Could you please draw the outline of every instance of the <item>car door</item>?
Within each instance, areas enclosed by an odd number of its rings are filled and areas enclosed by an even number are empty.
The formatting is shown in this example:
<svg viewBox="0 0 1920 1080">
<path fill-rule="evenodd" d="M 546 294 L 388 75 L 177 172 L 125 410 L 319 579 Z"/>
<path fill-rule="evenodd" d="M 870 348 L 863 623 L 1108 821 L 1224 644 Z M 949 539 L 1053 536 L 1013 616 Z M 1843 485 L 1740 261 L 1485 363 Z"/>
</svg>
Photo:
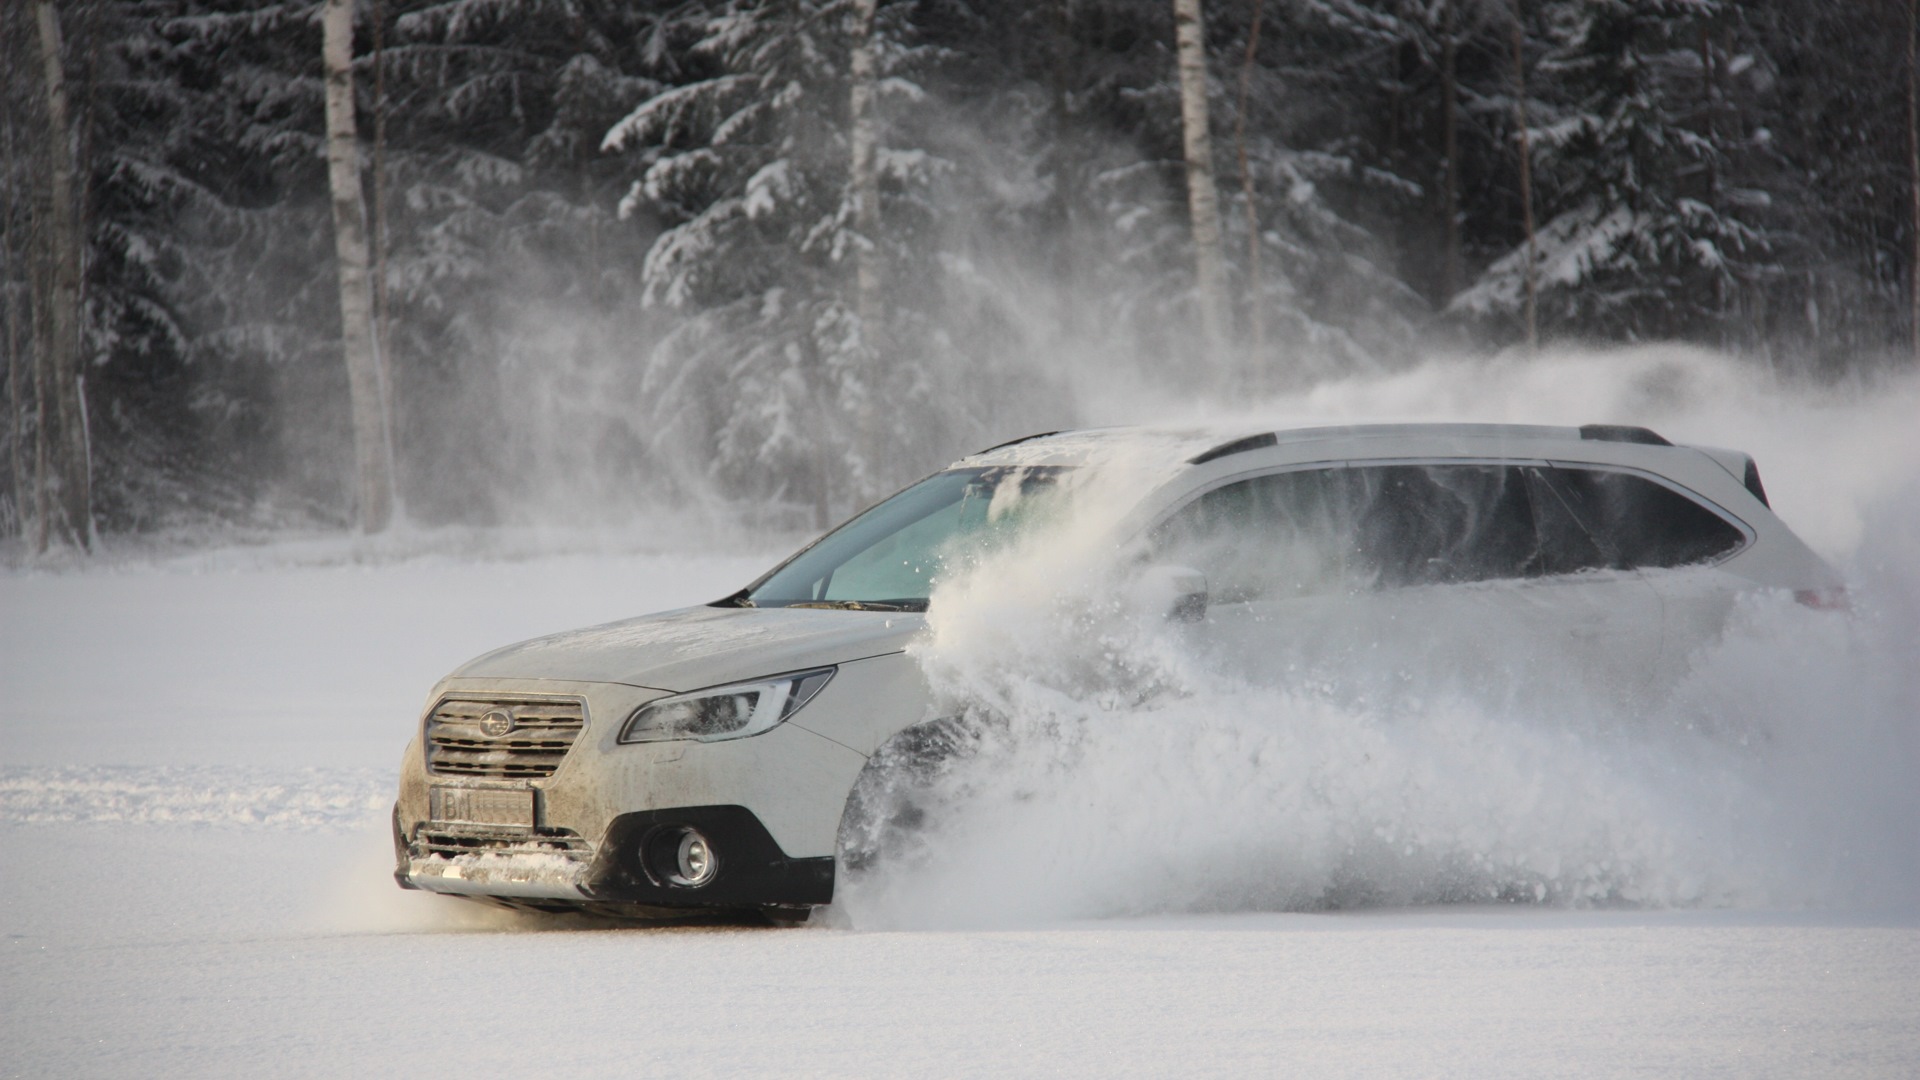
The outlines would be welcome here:
<svg viewBox="0 0 1920 1080">
<path fill-rule="evenodd" d="M 1642 686 L 1660 634 L 1659 600 L 1641 575 L 1608 556 L 1557 492 L 1545 463 L 1446 461 L 1438 462 L 1354 462 L 1252 476 L 1212 489 L 1178 510 L 1153 534 L 1157 558 L 1201 571 L 1209 579 L 1209 616 L 1194 632 L 1216 664 L 1240 677 L 1366 694 L 1413 687 L 1424 693 L 1453 689 L 1475 694 L 1509 694 L 1524 687 L 1547 696 L 1599 691 L 1630 696 Z"/>
<path fill-rule="evenodd" d="M 1357 621 L 1348 570 L 1348 544 L 1340 526 L 1349 519 L 1339 470 L 1320 468 L 1269 472 L 1235 480 L 1204 492 L 1173 512 L 1148 535 L 1156 562 L 1198 570 L 1206 579 L 1208 603 L 1204 618 L 1192 628 L 1193 639 L 1213 661 L 1230 674 L 1265 683 L 1319 680 L 1323 668 L 1348 668 Z"/>
<path fill-rule="evenodd" d="M 1661 603 L 1663 637 L 1649 668 L 1654 685 L 1670 685 L 1686 675 L 1696 651 L 1718 638 L 1739 597 L 1751 584 L 1716 567 L 1716 563 L 1749 543 L 1750 532 L 1684 492 L 1664 482 L 1631 471 L 1561 463 L 1551 471 L 1555 484 L 1577 516 L 1607 550 L 1613 563 L 1642 574 Z"/>
</svg>

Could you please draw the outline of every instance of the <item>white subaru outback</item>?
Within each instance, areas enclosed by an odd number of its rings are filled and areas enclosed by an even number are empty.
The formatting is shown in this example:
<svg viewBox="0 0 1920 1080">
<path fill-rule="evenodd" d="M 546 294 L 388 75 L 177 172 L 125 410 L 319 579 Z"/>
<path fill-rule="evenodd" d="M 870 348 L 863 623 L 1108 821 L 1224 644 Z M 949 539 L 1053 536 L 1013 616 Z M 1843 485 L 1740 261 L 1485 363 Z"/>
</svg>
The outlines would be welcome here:
<svg viewBox="0 0 1920 1080">
<path fill-rule="evenodd" d="M 1171 585 L 1166 607 L 1213 654 L 1251 671 L 1283 650 L 1312 646 L 1338 662 L 1336 627 L 1492 626 L 1502 649 L 1547 649 L 1549 670 L 1628 693 L 1656 685 L 1692 648 L 1716 635 L 1737 596 L 1782 589 L 1816 608 L 1844 604 L 1841 579 L 1770 511 L 1753 459 L 1738 452 L 1674 445 L 1645 428 L 1429 424 L 1321 428 L 1240 435 L 1114 429 L 1035 436 L 969 456 L 853 518 L 737 593 L 709 604 L 511 644 L 466 664 L 435 686 L 403 763 L 393 825 L 400 885 L 517 907 L 658 919 L 705 911 L 758 911 L 788 921 L 834 898 L 837 841 L 855 784 L 883 748 L 934 720 L 931 694 L 909 646 L 947 562 L 987 532 L 1008 527 L 994 500 L 1050 491 L 1075 470 L 1099 469 L 1116 446 L 1148 446 L 1164 466 L 1111 531 L 1117 560 Z M 1485 647 L 1478 634 L 1459 634 L 1458 648 Z"/>
</svg>

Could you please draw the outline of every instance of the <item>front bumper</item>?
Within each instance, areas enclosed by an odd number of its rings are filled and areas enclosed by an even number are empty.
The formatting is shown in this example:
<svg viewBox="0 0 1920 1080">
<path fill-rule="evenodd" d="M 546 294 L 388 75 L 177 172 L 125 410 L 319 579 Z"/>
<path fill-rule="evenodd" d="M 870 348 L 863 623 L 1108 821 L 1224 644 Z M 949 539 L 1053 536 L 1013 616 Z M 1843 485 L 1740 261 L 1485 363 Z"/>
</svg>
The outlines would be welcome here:
<svg viewBox="0 0 1920 1080">
<path fill-rule="evenodd" d="M 514 906 L 557 908 L 636 905 L 678 909 L 809 906 L 831 902 L 835 844 L 845 799 L 866 759 L 854 749 L 789 722 L 751 738 L 713 742 L 617 743 L 618 727 L 635 708 L 663 692 L 616 684 L 449 679 L 435 689 L 418 735 L 404 756 L 394 822 L 397 879 L 403 887 L 486 899 Z M 580 702 L 582 728 L 549 775 L 457 775 L 429 765 L 427 734 L 438 703 L 453 699 L 510 702 Z M 718 872 L 701 886 L 676 885 L 642 854 L 659 829 L 700 830 L 717 856 Z M 817 708 L 838 690 L 862 701 L 867 688 L 844 670 L 810 707 Z"/>
<path fill-rule="evenodd" d="M 719 805 L 637 811 L 616 816 L 597 845 L 589 845 L 562 830 L 519 832 L 452 830 L 421 822 L 410 835 L 395 812 L 396 880 L 406 888 L 545 906 L 636 905 L 662 909 L 800 907 L 829 903 L 833 894 L 834 858 L 787 856 L 753 812 L 742 806 Z M 675 884 L 658 838 L 674 836 L 691 828 L 705 836 L 718 862 L 712 879 L 699 886 Z"/>
</svg>

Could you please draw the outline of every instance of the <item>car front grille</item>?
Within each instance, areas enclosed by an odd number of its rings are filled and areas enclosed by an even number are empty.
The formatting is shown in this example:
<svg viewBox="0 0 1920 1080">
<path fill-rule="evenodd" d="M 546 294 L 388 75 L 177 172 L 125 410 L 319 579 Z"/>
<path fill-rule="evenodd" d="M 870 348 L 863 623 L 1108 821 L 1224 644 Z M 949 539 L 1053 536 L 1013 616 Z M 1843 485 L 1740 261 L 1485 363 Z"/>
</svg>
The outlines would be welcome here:
<svg viewBox="0 0 1920 1080">
<path fill-rule="evenodd" d="M 450 859 L 464 855 L 555 855 L 581 862 L 590 862 L 593 855 L 592 845 L 573 831 L 564 829 L 542 829 L 536 831 L 455 827 L 423 824 L 415 833 L 409 847 L 409 854 L 415 858 L 441 857 Z"/>
<path fill-rule="evenodd" d="M 425 741 L 428 771 L 437 775 L 476 778 L 518 780 L 551 777 L 585 725 L 584 705 L 577 699 L 505 700 L 450 698 L 440 702 L 428 718 Z M 501 713 L 512 720 L 503 734 L 490 735 L 484 726 L 491 713 L 497 729 Z"/>
</svg>

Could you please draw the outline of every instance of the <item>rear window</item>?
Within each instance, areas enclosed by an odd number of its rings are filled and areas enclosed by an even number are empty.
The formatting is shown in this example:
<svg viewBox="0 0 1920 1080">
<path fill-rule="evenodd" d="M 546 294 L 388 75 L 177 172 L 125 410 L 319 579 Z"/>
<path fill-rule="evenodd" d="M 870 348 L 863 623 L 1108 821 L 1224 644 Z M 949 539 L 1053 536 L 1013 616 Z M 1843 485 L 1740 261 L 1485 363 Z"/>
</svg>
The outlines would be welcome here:
<svg viewBox="0 0 1920 1080">
<path fill-rule="evenodd" d="M 1438 464 L 1361 466 L 1267 474 L 1217 488 L 1182 508 L 1151 534 L 1157 559 L 1194 566 L 1208 576 L 1210 592 L 1220 602 L 1345 590 L 1539 577 L 1595 570 L 1677 566 L 1718 557 L 1739 547 L 1745 536 L 1736 526 L 1688 497 L 1640 476 L 1612 471 L 1511 465 Z"/>
</svg>

